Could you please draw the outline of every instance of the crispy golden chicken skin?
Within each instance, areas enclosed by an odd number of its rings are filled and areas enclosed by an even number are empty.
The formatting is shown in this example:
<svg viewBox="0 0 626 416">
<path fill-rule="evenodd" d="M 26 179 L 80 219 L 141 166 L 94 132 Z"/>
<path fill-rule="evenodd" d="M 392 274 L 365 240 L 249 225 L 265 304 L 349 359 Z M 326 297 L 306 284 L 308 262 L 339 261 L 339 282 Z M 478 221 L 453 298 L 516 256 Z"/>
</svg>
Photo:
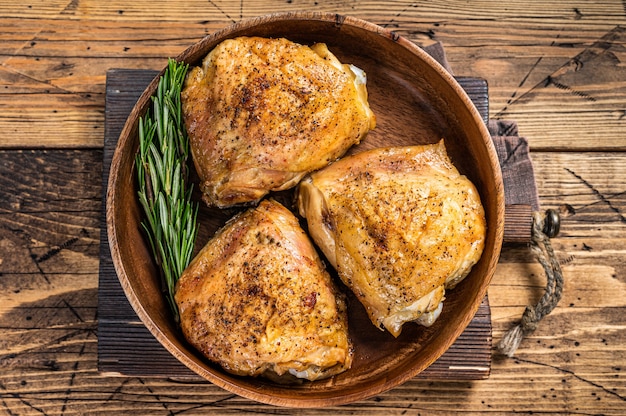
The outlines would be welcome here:
<svg viewBox="0 0 626 416">
<path fill-rule="evenodd" d="M 200 179 L 200 187 L 205 202 L 210 206 L 225 207 L 258 201 L 270 191 L 278 191 L 294 187 L 306 173 L 322 167 L 343 155 L 349 147 L 359 142 L 375 124 L 375 118 L 368 104 L 364 72 L 354 66 L 342 65 L 323 43 L 309 47 L 286 40 L 255 37 L 240 37 L 222 42 L 207 55 L 200 66 L 192 69 L 188 75 L 182 92 L 183 116 L 189 136 L 193 160 Z"/>
<path fill-rule="evenodd" d="M 352 347 L 348 336 L 346 303 L 344 299 L 333 283 L 308 237 L 299 225 L 297 218 L 286 208 L 274 200 L 263 200 L 258 207 L 235 216 L 212 238 L 193 260 L 178 281 L 175 298 L 179 309 L 183 334 L 190 343 L 212 361 L 220 364 L 225 370 L 238 375 L 291 375 L 300 378 L 311 380 L 327 377 L 348 369 L 352 362 Z"/>
<path fill-rule="evenodd" d="M 452 165 L 442 141 L 434 145 L 399 147 L 376 149 L 345 158 L 305 178 L 298 188 L 298 203 L 300 214 L 306 218 L 310 235 L 336 269 L 343 282 L 351 289 L 366 308 L 372 323 L 398 337 L 405 322 L 416 320 L 426 326 L 432 324 L 441 311 L 445 289 L 451 288 L 467 275 L 482 254 L 486 229 L 484 211 L 478 194 L 472 183 Z"/>
</svg>

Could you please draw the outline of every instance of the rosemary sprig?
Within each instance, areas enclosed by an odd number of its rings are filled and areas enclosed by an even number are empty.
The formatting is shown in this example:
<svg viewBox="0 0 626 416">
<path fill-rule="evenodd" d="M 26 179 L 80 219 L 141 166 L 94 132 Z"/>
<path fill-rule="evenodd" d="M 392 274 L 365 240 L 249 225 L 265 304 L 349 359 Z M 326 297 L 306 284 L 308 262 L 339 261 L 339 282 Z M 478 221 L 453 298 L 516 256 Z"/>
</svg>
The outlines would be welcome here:
<svg viewBox="0 0 626 416">
<path fill-rule="evenodd" d="M 187 160 L 189 152 L 189 142 L 183 123 L 180 93 L 189 66 L 169 58 L 168 66 L 160 79 L 156 93 L 152 97 L 152 106 L 143 118 L 139 118 L 139 150 L 136 156 L 136 164 L 139 188 L 138 195 L 146 217 L 142 224 L 147 234 L 150 245 L 165 286 L 166 296 L 176 322 L 179 322 L 178 309 L 174 300 L 176 282 L 191 260 L 197 232 L 197 216 L 198 206 L 191 201 L 192 187 L 188 182 Z"/>
</svg>

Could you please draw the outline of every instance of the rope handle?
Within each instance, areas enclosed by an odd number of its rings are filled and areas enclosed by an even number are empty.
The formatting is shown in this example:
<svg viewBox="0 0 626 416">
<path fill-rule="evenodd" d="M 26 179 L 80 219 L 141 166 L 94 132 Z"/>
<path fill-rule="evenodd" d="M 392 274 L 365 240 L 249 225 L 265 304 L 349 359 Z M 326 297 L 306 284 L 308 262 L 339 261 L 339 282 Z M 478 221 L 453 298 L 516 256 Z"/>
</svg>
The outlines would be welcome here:
<svg viewBox="0 0 626 416">
<path fill-rule="evenodd" d="M 560 218 L 557 211 L 550 209 L 544 213 L 534 212 L 532 232 L 530 247 L 535 254 L 539 263 L 543 266 L 547 280 L 546 291 L 535 306 L 527 306 L 522 316 L 520 323 L 506 333 L 496 347 L 501 354 L 512 357 L 524 338 L 535 331 L 539 322 L 555 308 L 562 297 L 563 285 L 563 276 L 560 266 L 549 240 L 558 234 L 560 227 Z"/>
</svg>

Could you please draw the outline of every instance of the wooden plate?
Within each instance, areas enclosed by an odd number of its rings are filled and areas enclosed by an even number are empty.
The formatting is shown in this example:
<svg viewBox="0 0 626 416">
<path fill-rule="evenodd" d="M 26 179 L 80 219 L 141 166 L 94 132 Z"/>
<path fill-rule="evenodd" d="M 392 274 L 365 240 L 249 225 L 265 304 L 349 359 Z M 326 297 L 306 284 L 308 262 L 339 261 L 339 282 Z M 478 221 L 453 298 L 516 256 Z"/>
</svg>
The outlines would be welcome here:
<svg viewBox="0 0 626 416">
<path fill-rule="evenodd" d="M 148 329 L 169 352 L 196 373 L 224 389 L 248 398 L 275 405 L 298 407 L 317 407 L 343 404 L 371 397 L 405 382 L 426 368 L 445 352 L 468 325 L 485 295 L 497 263 L 502 243 L 504 219 L 504 195 L 499 163 L 489 134 L 478 112 L 462 89 L 448 72 L 416 45 L 392 32 L 362 20 L 330 14 L 304 13 L 289 13 L 265 16 L 240 22 L 205 38 L 182 53 L 177 59 L 196 66 L 214 46 L 224 39 L 245 36 L 283 37 L 302 43 L 325 42 L 342 62 L 354 64 L 367 72 L 370 104 L 377 117 L 377 126 L 353 152 L 380 146 L 433 143 L 444 137 L 449 153 L 457 168 L 474 182 L 481 196 L 486 212 L 488 231 L 483 257 L 463 282 L 447 294 L 442 314 L 431 328 L 408 324 L 398 339 L 375 328 L 369 321 L 361 305 L 352 298 L 349 302 L 350 335 L 355 343 L 355 359 L 351 370 L 330 379 L 293 385 L 282 385 L 260 378 L 233 376 L 207 361 L 187 344 L 173 320 L 161 291 L 158 275 L 140 225 L 142 215 L 137 199 L 134 160 L 138 145 L 137 130 L 138 120 L 146 111 L 157 84 L 156 78 L 142 94 L 124 126 L 112 161 L 107 198 L 107 226 L 112 257 L 121 284 L 132 306 Z M 197 246 L 203 246 L 210 236 L 232 213 L 203 208 L 198 219 L 201 224 Z"/>
</svg>

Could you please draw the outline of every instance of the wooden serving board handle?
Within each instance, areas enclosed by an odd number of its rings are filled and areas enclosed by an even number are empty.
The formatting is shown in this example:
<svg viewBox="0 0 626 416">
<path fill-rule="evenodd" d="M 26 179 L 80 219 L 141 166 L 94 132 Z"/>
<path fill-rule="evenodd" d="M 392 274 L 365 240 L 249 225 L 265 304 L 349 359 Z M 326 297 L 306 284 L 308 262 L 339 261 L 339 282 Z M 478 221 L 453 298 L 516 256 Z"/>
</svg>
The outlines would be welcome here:
<svg viewBox="0 0 626 416">
<path fill-rule="evenodd" d="M 167 377 L 171 379 L 202 381 L 202 379 L 174 358 L 152 335 L 139 319 L 125 296 L 114 269 L 109 249 L 105 216 L 101 215 L 102 232 L 100 246 L 100 268 L 98 293 L 98 368 L 103 374 L 146 377 Z M 476 314 L 466 329 L 449 349 L 429 367 L 416 377 L 431 380 L 478 380 L 486 378 L 490 375 L 492 330 L 489 303 L 486 295 Z M 148 70 L 112 69 L 107 74 L 104 151 L 103 156 L 103 187 L 105 196 L 110 163 L 121 130 L 136 100 L 157 72 Z M 488 113 L 488 95 L 486 81 L 475 78 L 459 78 L 459 81 L 479 110 L 486 122 Z M 532 218 L 528 209 L 528 219 Z M 526 234 L 530 235 L 530 225 Z"/>
<path fill-rule="evenodd" d="M 530 205 L 518 204 L 513 205 L 506 205 L 505 209 L 504 228 L 503 243 L 526 244 L 531 242 L 532 232 L 532 224 L 533 220 L 532 213 L 532 208 Z"/>
<path fill-rule="evenodd" d="M 512 204 L 510 205 L 505 205 L 505 219 L 503 241 L 505 243 L 529 244 L 533 238 L 534 218 L 532 206 L 523 204 Z M 545 236 L 549 238 L 553 238 L 557 236 L 560 230 L 560 215 L 558 211 L 554 209 L 548 209 L 543 213 L 542 226 L 542 231 Z"/>
</svg>

